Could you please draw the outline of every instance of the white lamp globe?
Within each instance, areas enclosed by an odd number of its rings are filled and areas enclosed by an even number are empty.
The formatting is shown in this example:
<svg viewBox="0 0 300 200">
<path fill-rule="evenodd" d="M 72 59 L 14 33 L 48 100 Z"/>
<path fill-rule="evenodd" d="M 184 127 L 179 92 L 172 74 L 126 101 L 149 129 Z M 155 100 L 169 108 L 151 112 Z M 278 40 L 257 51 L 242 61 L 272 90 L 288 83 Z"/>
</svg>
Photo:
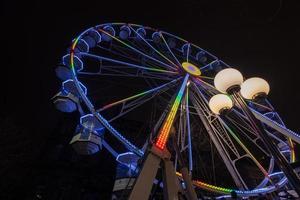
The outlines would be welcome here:
<svg viewBox="0 0 300 200">
<path fill-rule="evenodd" d="M 243 81 L 243 77 L 241 73 L 237 70 L 233 68 L 226 68 L 217 73 L 214 79 L 214 85 L 216 88 L 218 90 L 223 93 L 226 93 L 228 90 L 229 89 L 235 86 L 239 86 L 241 85 Z"/>
<path fill-rule="evenodd" d="M 233 106 L 233 102 L 231 98 L 228 95 L 224 94 L 216 94 L 218 95 L 214 95 L 209 101 L 209 107 L 211 111 L 215 114 L 220 115 L 222 111 L 228 110 L 232 108 Z"/>
<path fill-rule="evenodd" d="M 242 97 L 246 99 L 254 99 L 258 96 L 263 95 L 268 95 L 270 88 L 269 84 L 264 79 L 256 77 L 254 77 L 248 79 L 242 83 L 240 92 L 241 92 Z"/>
</svg>

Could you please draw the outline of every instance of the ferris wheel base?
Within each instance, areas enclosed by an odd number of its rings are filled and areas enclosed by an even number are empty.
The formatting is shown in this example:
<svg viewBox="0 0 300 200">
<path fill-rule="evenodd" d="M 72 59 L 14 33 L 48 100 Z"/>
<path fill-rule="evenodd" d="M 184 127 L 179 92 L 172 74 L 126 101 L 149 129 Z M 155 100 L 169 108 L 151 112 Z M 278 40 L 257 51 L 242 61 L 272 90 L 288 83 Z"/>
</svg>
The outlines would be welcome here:
<svg viewBox="0 0 300 200">
<path fill-rule="evenodd" d="M 176 176 L 174 168 L 172 162 L 168 158 L 169 156 L 167 151 L 162 151 L 153 146 L 148 155 L 147 155 L 142 168 L 134 186 L 129 197 L 129 200 L 133 200 L 148 199 L 150 195 L 153 184 L 154 181 L 161 163 L 162 163 L 163 171 L 164 198 L 165 199 L 178 199 L 177 194 L 179 190 L 179 182 Z"/>
<path fill-rule="evenodd" d="M 187 195 L 188 199 L 195 200 L 198 198 L 190 198 L 194 195 L 189 193 L 189 191 L 185 192 L 184 189 L 180 183 L 175 170 L 173 163 L 170 159 L 171 155 L 166 149 L 162 150 L 156 147 L 157 146 L 152 146 L 147 155 L 140 172 L 138 176 L 128 199 L 133 200 L 148 199 L 150 195 L 153 184 L 159 168 L 162 167 L 163 185 L 163 191 L 164 199 L 169 200 L 173 200 L 180 199 L 179 196 Z"/>
</svg>

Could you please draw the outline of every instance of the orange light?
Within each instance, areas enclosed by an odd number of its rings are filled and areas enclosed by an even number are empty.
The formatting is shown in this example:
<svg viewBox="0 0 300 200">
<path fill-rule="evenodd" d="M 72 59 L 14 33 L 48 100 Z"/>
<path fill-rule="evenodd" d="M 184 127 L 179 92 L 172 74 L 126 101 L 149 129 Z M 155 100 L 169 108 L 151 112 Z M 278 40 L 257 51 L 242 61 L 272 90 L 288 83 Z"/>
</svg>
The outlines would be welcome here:
<svg viewBox="0 0 300 200">
<path fill-rule="evenodd" d="M 165 148 L 168 137 L 170 133 L 170 130 L 174 121 L 176 114 L 178 110 L 179 105 L 181 101 L 188 81 L 189 75 L 187 74 L 178 93 L 176 97 L 173 105 L 162 127 L 159 133 L 159 135 L 157 140 L 155 144 L 158 148 L 162 150 Z"/>
</svg>

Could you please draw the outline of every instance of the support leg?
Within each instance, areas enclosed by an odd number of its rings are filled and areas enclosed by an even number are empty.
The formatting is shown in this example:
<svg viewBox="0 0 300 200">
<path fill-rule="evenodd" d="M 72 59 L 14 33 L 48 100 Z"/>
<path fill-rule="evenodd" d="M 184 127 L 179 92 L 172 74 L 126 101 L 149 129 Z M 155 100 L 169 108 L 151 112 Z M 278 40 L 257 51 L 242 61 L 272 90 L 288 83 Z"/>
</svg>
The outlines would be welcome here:
<svg viewBox="0 0 300 200">
<path fill-rule="evenodd" d="M 153 184 L 155 178 L 161 161 L 161 158 L 151 152 L 147 155 L 147 157 L 143 165 L 143 167 L 137 179 L 129 197 L 129 200 L 146 200 L 149 198 Z"/>
<path fill-rule="evenodd" d="M 169 160 L 164 160 L 163 165 L 164 163 L 163 176 L 163 185 L 164 195 L 164 199 L 169 200 L 178 200 L 179 185 L 179 181 L 176 175 L 175 170 L 173 166 L 173 162 L 168 159 Z"/>
<path fill-rule="evenodd" d="M 181 170 L 182 176 L 185 183 L 187 195 L 189 200 L 196 200 L 198 199 L 192 183 L 191 176 L 189 174 L 187 167 L 183 167 Z"/>
</svg>

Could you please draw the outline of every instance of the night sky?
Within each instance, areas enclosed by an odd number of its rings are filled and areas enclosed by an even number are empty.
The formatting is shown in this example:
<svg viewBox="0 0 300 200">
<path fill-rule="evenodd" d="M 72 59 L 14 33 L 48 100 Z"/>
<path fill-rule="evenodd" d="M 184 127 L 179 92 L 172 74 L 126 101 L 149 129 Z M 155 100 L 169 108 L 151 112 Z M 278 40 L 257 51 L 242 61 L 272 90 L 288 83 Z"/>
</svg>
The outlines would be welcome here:
<svg viewBox="0 0 300 200">
<path fill-rule="evenodd" d="M 4 0 L 1 4 L 1 16 L 2 49 L 1 76 L 2 88 L 1 92 L 0 133 L 0 192 L 0 199 L 30 199 L 35 194 L 36 186 L 41 182 L 39 176 L 44 173 L 52 174 L 50 169 L 59 171 L 63 168 L 74 167 L 74 163 L 67 166 L 49 164 L 47 155 L 59 145 L 63 151 L 70 151 L 65 147 L 68 137 L 60 134 L 72 129 L 76 116 L 63 114 L 56 111 L 50 99 L 58 90 L 61 82 L 55 77 L 54 69 L 75 36 L 87 28 L 99 24 L 110 22 L 127 22 L 146 25 L 178 35 L 212 53 L 225 62 L 241 70 L 245 77 L 258 76 L 266 79 L 270 83 L 271 89 L 269 98 L 288 127 L 296 132 L 300 132 L 298 115 L 300 111 L 299 72 L 300 19 L 299 6 L 295 1 L 274 0 L 262 1 L 242 1 L 234 0 L 220 1 L 214 0 L 154 1 L 77 1 L 66 2 L 42 1 L 33 1 L 20 3 Z M 113 167 L 102 164 L 105 159 L 113 160 L 107 153 L 103 153 L 88 161 L 89 166 L 79 166 L 83 169 L 93 169 L 89 173 L 95 172 L 103 180 L 98 189 L 107 199 L 110 192 L 113 174 Z"/>
</svg>

